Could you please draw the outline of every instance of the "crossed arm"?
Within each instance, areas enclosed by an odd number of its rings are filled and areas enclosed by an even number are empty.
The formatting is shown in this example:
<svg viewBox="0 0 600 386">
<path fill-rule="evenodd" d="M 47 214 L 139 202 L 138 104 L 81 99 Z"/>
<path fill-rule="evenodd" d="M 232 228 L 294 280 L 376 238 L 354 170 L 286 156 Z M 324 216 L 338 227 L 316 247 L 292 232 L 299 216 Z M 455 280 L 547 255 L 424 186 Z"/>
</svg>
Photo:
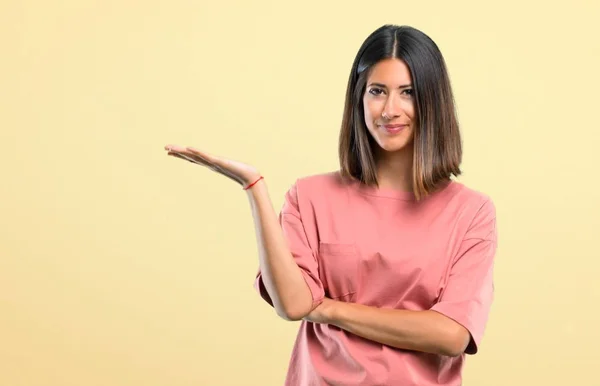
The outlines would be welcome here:
<svg viewBox="0 0 600 386">
<path fill-rule="evenodd" d="M 464 352 L 470 340 L 470 335 L 466 328 L 450 318 L 433 310 L 417 311 L 377 308 L 354 303 L 349 303 L 325 298 L 322 303 L 307 315 L 304 319 L 312 322 L 330 324 L 367 339 L 401 349 L 412 350 L 448 356 L 459 356 Z"/>
</svg>

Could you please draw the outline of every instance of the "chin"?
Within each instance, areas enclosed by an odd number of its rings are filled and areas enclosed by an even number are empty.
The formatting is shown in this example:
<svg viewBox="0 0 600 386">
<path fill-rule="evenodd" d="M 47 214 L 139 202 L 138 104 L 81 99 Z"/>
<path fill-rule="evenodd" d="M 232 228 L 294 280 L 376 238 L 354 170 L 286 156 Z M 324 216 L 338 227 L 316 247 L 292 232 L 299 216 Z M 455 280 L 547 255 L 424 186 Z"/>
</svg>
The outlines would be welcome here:
<svg viewBox="0 0 600 386">
<path fill-rule="evenodd" d="M 378 142 L 379 146 L 383 151 L 390 152 L 408 151 L 412 150 L 412 142 L 402 141 L 393 141 L 385 140 Z"/>
</svg>

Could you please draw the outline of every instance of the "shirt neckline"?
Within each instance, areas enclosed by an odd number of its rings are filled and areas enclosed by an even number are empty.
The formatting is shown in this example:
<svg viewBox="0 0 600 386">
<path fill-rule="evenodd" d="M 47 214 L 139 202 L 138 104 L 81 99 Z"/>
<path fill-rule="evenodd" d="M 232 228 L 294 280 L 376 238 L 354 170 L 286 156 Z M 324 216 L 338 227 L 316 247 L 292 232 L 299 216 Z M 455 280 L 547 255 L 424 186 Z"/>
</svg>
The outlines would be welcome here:
<svg viewBox="0 0 600 386">
<path fill-rule="evenodd" d="M 416 201 L 416 197 L 413 191 L 405 191 L 389 188 L 382 188 L 375 186 L 369 186 L 362 183 L 358 181 L 354 183 L 358 192 L 364 195 L 407 201 Z M 439 189 L 432 193 L 433 195 L 438 194 L 444 191 L 449 187 L 454 185 L 455 181 L 449 180 L 440 185 Z"/>
</svg>

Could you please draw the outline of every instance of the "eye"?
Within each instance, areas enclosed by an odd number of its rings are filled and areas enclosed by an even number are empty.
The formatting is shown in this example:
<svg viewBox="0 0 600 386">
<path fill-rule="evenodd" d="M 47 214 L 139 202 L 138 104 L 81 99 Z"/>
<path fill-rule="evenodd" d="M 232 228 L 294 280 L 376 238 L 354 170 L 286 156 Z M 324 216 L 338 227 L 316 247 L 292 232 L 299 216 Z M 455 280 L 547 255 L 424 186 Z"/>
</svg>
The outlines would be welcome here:
<svg viewBox="0 0 600 386">
<path fill-rule="evenodd" d="M 373 87 L 374 88 L 369 89 L 369 93 L 376 96 L 380 95 L 384 92 L 381 88 L 377 88 Z"/>
<path fill-rule="evenodd" d="M 405 89 L 401 92 L 406 95 L 413 96 L 414 94 L 414 90 L 412 89 Z"/>
</svg>

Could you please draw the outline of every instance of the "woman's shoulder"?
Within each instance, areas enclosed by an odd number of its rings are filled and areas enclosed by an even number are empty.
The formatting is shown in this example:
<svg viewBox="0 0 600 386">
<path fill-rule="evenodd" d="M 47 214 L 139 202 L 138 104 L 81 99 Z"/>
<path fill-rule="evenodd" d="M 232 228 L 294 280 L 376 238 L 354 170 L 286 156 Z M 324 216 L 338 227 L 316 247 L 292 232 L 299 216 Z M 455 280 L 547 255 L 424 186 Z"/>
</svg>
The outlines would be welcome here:
<svg viewBox="0 0 600 386">
<path fill-rule="evenodd" d="M 461 182 L 456 181 L 452 181 L 453 190 L 452 200 L 456 202 L 459 205 L 469 209 L 475 213 L 480 212 L 486 212 L 491 215 L 495 215 L 495 204 L 490 194 L 478 188 L 473 187 Z"/>
<path fill-rule="evenodd" d="M 321 192 L 329 190 L 343 189 L 349 182 L 343 178 L 339 169 L 334 171 L 330 171 L 319 173 L 302 176 L 297 178 L 295 182 L 296 187 L 308 191 L 317 191 Z"/>
<path fill-rule="evenodd" d="M 461 196 L 470 200 L 491 201 L 491 197 L 489 194 L 482 190 L 458 181 L 453 180 L 451 185 L 454 185 L 454 191 Z"/>
<path fill-rule="evenodd" d="M 339 171 L 329 171 L 318 173 L 297 177 L 286 194 L 298 201 L 329 201 L 340 199 L 347 194 L 347 187 L 349 182 L 344 179 Z"/>
<path fill-rule="evenodd" d="M 324 207 L 330 207 L 342 201 L 344 196 L 343 184 L 341 174 L 335 171 L 331 171 L 322 173 L 302 176 L 295 179 L 285 194 L 284 205 L 284 211 L 312 212 Z"/>
</svg>

